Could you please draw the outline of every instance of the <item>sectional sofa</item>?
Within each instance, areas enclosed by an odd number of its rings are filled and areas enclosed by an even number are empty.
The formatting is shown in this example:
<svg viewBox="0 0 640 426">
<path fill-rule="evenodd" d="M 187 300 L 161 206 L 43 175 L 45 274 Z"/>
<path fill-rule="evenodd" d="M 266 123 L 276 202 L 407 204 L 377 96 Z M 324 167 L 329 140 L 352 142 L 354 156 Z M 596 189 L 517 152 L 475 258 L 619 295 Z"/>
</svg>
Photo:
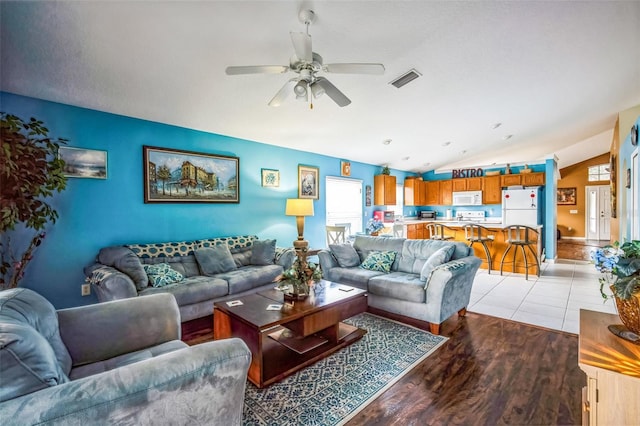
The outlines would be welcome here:
<svg viewBox="0 0 640 426">
<path fill-rule="evenodd" d="M 261 240 L 252 235 L 243 235 L 199 240 L 148 244 L 132 244 L 102 248 L 97 255 L 95 263 L 85 268 L 85 273 L 100 302 L 164 293 L 171 293 L 178 303 L 182 322 L 210 316 L 213 312 L 213 302 L 237 297 L 272 287 L 275 280 L 285 269 L 291 266 L 295 257 L 294 249 L 276 248 L 276 239 Z"/>
<path fill-rule="evenodd" d="M 440 324 L 454 314 L 464 315 L 469 304 L 472 285 L 481 261 L 465 243 L 433 240 L 411 240 L 403 238 L 357 236 L 352 244 L 329 245 L 329 249 L 320 251 L 318 255 L 323 273 L 325 279 L 351 285 L 368 291 L 368 304 L 371 311 L 395 316 L 400 319 L 407 319 L 422 325 L 427 325 L 432 333 L 439 334 Z"/>
</svg>

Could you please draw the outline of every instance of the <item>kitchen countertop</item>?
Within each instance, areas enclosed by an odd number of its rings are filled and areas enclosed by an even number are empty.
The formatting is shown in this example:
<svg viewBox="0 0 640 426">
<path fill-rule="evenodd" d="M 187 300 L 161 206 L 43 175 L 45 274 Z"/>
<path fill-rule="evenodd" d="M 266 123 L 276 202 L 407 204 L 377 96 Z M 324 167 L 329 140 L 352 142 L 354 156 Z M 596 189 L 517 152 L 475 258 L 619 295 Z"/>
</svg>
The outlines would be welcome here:
<svg viewBox="0 0 640 426">
<path fill-rule="evenodd" d="M 502 229 L 505 227 L 502 223 L 501 218 L 487 218 L 483 220 L 469 221 L 462 221 L 445 219 L 427 220 L 422 220 L 415 217 L 408 217 L 403 220 L 395 223 L 406 225 L 423 223 L 430 222 L 437 222 L 447 226 L 455 228 L 458 227 L 462 227 L 466 224 L 478 224 L 491 229 Z M 544 225 L 538 225 L 532 228 L 536 229 L 541 229 Z M 392 226 L 394 224 L 390 223 L 386 225 Z"/>
</svg>

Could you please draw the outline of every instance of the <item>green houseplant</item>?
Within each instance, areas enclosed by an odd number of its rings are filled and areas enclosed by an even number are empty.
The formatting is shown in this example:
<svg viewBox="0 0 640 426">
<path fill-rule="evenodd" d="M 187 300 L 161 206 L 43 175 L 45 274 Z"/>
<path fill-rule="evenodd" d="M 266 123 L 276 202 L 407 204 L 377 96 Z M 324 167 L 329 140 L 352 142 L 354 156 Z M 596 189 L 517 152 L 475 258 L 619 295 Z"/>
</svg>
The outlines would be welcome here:
<svg viewBox="0 0 640 426">
<path fill-rule="evenodd" d="M 322 279 L 322 273 L 319 267 L 314 262 L 307 262 L 307 249 L 303 248 L 297 255 L 292 267 L 284 271 L 282 275 L 277 278 L 278 284 L 278 288 L 283 291 L 285 295 L 285 299 L 296 300 L 301 300 L 306 298 L 310 292 L 311 286 Z"/>
<path fill-rule="evenodd" d="M 56 192 L 60 192 L 66 188 L 66 178 L 63 173 L 64 161 L 57 157 L 59 145 L 67 143 L 65 139 L 48 137 L 49 131 L 42 122 L 33 118 L 26 122 L 14 115 L 1 112 L 0 117 L 0 138 L 2 142 L 2 149 L 0 153 L 0 196 L 0 289 L 17 287 L 33 255 L 35 249 L 40 246 L 45 236 L 45 228 L 48 223 L 55 223 L 59 213 L 45 200 Z M 32 230 L 32 235 L 26 248 L 12 245 L 11 236 L 16 231 L 22 231 L 21 227 L 27 231 Z"/>
<path fill-rule="evenodd" d="M 640 335 L 640 240 L 626 241 L 621 246 L 617 241 L 612 245 L 608 245 L 592 252 L 591 257 L 597 270 L 604 275 L 599 279 L 601 296 L 606 300 L 611 297 L 615 299 L 619 315 L 624 325 L 633 332 Z M 612 296 L 604 293 L 605 285 L 611 290 Z"/>
</svg>

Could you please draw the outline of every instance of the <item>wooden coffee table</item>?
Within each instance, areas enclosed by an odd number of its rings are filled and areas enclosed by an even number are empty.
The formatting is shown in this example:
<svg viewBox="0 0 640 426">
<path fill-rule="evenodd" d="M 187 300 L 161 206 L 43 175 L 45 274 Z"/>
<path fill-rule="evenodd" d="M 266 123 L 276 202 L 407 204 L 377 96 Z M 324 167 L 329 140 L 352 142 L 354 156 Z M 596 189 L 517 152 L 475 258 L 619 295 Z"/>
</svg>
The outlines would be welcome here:
<svg viewBox="0 0 640 426">
<path fill-rule="evenodd" d="M 265 387 L 303 368 L 360 339 L 367 331 L 341 322 L 341 321 L 367 310 L 367 296 L 366 291 L 334 282 L 322 281 L 316 285 L 310 296 L 304 301 L 297 301 L 292 304 L 285 304 L 282 292 L 274 289 L 238 298 L 243 305 L 229 306 L 227 302 L 215 302 L 214 307 L 214 340 L 232 337 L 239 337 L 247 344 L 252 353 L 252 359 L 247 378 L 259 388 Z M 268 305 L 283 304 L 281 310 L 267 310 Z"/>
</svg>

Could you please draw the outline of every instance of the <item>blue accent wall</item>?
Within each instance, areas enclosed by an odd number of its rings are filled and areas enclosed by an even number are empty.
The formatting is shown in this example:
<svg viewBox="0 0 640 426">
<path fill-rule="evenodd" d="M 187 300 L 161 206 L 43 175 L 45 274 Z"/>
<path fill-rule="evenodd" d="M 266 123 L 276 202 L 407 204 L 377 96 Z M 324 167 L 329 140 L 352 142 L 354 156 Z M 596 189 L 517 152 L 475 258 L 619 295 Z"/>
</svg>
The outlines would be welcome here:
<svg viewBox="0 0 640 426">
<path fill-rule="evenodd" d="M 46 229 L 47 235 L 42 245 L 37 249 L 21 284 L 42 294 L 59 309 L 97 302 L 94 296 L 81 297 L 79 288 L 84 281 L 83 268 L 92 263 L 100 248 L 118 244 L 176 241 L 246 234 L 253 234 L 263 238 L 276 238 L 278 246 L 290 246 L 297 236 L 295 218 L 284 216 L 285 199 L 297 197 L 298 164 L 319 167 L 320 177 L 319 200 L 314 202 L 315 215 L 305 220 L 305 237 L 312 247 L 325 247 L 325 176 L 340 176 L 340 159 L 199 131 L 0 92 L 0 104 L 3 112 L 14 114 L 25 120 L 34 117 L 44 122 L 52 137 L 69 139 L 68 146 L 108 151 L 108 180 L 69 178 L 66 190 L 50 199 L 60 216 L 57 222 Z M 144 204 L 142 145 L 234 156 L 239 157 L 240 204 Z M 363 180 L 363 195 L 365 185 L 373 185 L 374 175 L 381 172 L 380 166 L 351 162 L 351 177 Z M 261 187 L 261 168 L 278 169 L 281 175 L 280 188 Z M 12 239 L 13 245 L 26 247 L 33 233 L 17 230 Z M 408 173 L 392 169 L 392 174 L 402 183 Z M 377 207 L 362 205 L 368 216 L 363 218 L 363 224 Z"/>
</svg>

